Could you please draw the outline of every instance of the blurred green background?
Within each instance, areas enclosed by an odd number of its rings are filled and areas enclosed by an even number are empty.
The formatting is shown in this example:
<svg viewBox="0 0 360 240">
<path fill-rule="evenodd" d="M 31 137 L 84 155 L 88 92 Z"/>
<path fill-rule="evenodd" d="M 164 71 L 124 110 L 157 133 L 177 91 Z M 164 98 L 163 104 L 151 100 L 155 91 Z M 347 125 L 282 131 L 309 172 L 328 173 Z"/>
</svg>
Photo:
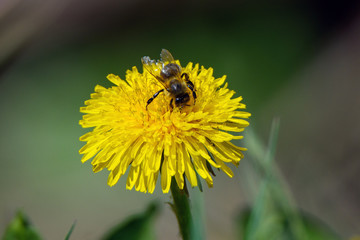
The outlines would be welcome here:
<svg viewBox="0 0 360 240">
<path fill-rule="evenodd" d="M 344 239 L 360 232 L 360 183 L 358 179 L 360 171 L 360 66 L 360 10 L 358 0 L 333 3 L 318 0 L 294 1 L 164 1 L 126 0 L 122 1 L 40 0 L 2 0 L 0 6 L 0 236 L 18 208 L 26 212 L 45 239 L 64 239 L 74 220 L 78 221 L 71 239 L 99 239 L 107 229 L 133 214 L 144 210 L 151 200 L 169 201 L 169 195 L 163 195 L 158 185 L 153 195 L 125 190 L 126 176 L 111 188 L 107 186 L 107 170 L 93 175 L 90 162 L 82 164 L 78 152 L 82 145 L 77 139 L 88 130 L 77 125 L 80 118 L 79 108 L 90 96 L 96 84 L 110 86 L 105 77 L 110 72 L 124 78 L 126 70 L 134 66 L 141 67 L 140 57 L 147 55 L 157 59 L 162 48 L 166 48 L 184 65 L 190 61 L 213 68 L 216 78 L 226 74 L 229 86 L 242 96 L 252 116 L 250 120 L 253 131 L 266 143 L 273 117 L 279 117 L 281 121 L 276 159 L 300 209 L 310 213 L 323 221 Z M 238 168 L 233 168 L 237 175 L 232 179 L 221 173 L 217 175 L 213 189 L 204 188 L 207 239 L 235 239 L 236 227 L 233 222 L 239 211 L 252 204 L 256 190 L 249 188 L 245 176 L 250 167 L 248 153 Z M 178 235 L 176 218 L 165 204 L 156 222 L 156 236 L 160 239 L 171 239 Z"/>
</svg>

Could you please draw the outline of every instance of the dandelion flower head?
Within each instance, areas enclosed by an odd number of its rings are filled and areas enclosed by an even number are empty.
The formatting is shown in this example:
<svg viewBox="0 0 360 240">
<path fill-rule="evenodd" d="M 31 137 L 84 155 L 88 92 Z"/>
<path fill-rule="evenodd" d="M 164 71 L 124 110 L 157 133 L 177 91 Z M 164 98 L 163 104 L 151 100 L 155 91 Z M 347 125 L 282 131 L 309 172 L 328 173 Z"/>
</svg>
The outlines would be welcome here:
<svg viewBox="0 0 360 240">
<path fill-rule="evenodd" d="M 135 66 L 126 72 L 125 80 L 113 74 L 109 74 L 106 78 L 116 86 L 108 88 L 97 85 L 91 97 L 80 110 L 84 114 L 79 123 L 84 128 L 93 128 L 91 132 L 85 134 L 79 139 L 87 143 L 78 151 L 83 154 L 82 163 L 92 158 L 93 172 L 99 172 L 105 168 L 109 170 L 108 185 L 113 186 L 128 171 L 126 189 L 134 188 L 138 191 L 153 193 L 159 175 L 163 193 L 167 193 L 170 188 L 171 181 L 175 181 L 180 189 L 184 189 L 186 178 L 192 187 L 197 186 L 200 178 L 204 179 L 209 187 L 213 187 L 213 168 L 220 169 L 232 178 L 233 173 L 228 164 L 238 165 L 246 149 L 234 145 L 231 140 L 243 138 L 235 132 L 242 132 L 249 123 L 245 120 L 250 114 L 240 110 L 245 109 L 245 105 L 241 102 L 242 97 L 233 98 L 235 92 L 229 89 L 225 82 L 226 76 L 218 78 L 213 77 L 213 68 L 206 69 L 198 64 L 188 63 L 185 67 L 181 67 L 179 60 L 172 60 L 172 55 L 166 50 L 162 50 L 162 60 L 158 61 L 150 60 L 149 56 L 143 58 L 143 70 L 141 74 Z M 189 98 L 183 105 L 175 105 L 176 99 L 171 92 L 169 80 L 161 82 L 161 71 L 170 62 L 178 66 L 180 73 L 176 76 L 183 85 L 185 84 Z M 184 80 L 185 75 L 192 85 Z M 150 105 L 147 101 L 152 98 Z M 158 92 L 157 96 L 153 95 Z"/>
</svg>

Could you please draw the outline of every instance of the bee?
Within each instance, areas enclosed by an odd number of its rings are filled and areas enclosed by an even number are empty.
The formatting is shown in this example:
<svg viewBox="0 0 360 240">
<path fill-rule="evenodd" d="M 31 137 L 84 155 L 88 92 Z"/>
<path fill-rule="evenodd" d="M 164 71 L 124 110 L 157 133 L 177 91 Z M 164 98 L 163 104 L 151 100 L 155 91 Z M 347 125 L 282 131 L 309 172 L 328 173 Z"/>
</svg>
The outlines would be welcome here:
<svg viewBox="0 0 360 240">
<path fill-rule="evenodd" d="M 169 51 L 163 48 L 160 55 L 160 60 L 156 61 L 152 60 L 147 56 L 143 57 L 141 60 L 144 67 L 151 75 L 161 83 L 164 88 L 155 93 L 147 102 L 146 109 L 151 102 L 162 92 L 166 91 L 171 98 L 170 103 L 170 108 L 173 109 L 174 105 L 181 109 L 185 106 L 190 106 L 189 104 L 191 101 L 191 94 L 193 99 L 193 103 L 195 104 L 196 94 L 194 88 L 194 84 L 190 81 L 188 73 L 183 73 L 180 65 L 177 64 Z M 153 68 L 152 64 L 160 65 L 160 74 Z"/>
</svg>

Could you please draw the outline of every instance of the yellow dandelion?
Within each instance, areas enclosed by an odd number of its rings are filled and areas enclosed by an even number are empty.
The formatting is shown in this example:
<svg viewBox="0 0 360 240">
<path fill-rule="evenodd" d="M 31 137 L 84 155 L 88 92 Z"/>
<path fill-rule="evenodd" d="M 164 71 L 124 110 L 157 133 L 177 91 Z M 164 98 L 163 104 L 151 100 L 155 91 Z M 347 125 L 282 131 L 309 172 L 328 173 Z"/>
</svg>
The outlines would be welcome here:
<svg viewBox="0 0 360 240">
<path fill-rule="evenodd" d="M 206 180 L 209 187 L 213 186 L 213 180 L 210 174 L 213 167 L 224 171 L 229 177 L 233 177 L 233 171 L 225 164 L 230 163 L 237 165 L 246 149 L 234 145 L 229 141 L 243 138 L 232 133 L 242 131 L 250 124 L 243 118 L 247 118 L 251 115 L 239 109 L 246 109 L 241 97 L 232 98 L 235 92 L 228 89 L 224 76 L 220 78 L 213 78 L 213 68 L 206 68 L 190 62 L 182 69 L 179 60 L 175 61 L 167 50 L 163 50 L 161 54 L 161 61 L 155 61 L 146 56 L 142 58 L 144 68 L 142 74 L 134 67 L 126 72 L 125 81 L 113 74 L 108 74 L 107 79 L 116 85 L 108 89 L 97 85 L 91 99 L 84 102 L 86 106 L 80 108 L 80 112 L 85 113 L 79 124 L 84 128 L 93 128 L 92 131 L 80 137 L 81 141 L 88 142 L 79 151 L 83 156 L 81 161 L 84 162 L 92 158 L 93 171 L 98 172 L 105 168 L 109 170 L 108 185 L 112 186 L 117 183 L 120 178 L 129 168 L 126 188 L 131 190 L 134 186 L 137 191 L 153 193 L 160 171 L 162 192 L 168 193 L 173 176 L 180 189 L 184 188 L 186 178 L 192 187 L 199 185 L 197 175 Z"/>
</svg>

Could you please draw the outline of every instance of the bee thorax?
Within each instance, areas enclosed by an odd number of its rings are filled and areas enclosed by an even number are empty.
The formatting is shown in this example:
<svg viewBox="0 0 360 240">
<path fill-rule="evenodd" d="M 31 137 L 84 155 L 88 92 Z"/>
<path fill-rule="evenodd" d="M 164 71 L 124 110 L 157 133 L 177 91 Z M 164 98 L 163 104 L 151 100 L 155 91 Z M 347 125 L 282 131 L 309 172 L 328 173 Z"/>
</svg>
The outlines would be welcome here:
<svg viewBox="0 0 360 240">
<path fill-rule="evenodd" d="M 160 75 L 161 73 L 161 77 L 165 78 L 166 79 L 173 77 L 179 74 L 181 70 L 179 65 L 174 63 L 170 63 L 166 65 L 162 68 Z"/>
<path fill-rule="evenodd" d="M 173 80 L 170 80 L 169 88 L 168 92 L 169 90 L 172 94 L 177 95 L 185 93 L 187 89 L 186 85 L 185 85 L 180 81 L 176 79 L 171 79 Z"/>
<path fill-rule="evenodd" d="M 172 93 L 176 93 L 182 90 L 182 86 L 180 82 L 176 81 L 174 81 L 174 82 L 170 84 L 170 89 Z"/>
</svg>

